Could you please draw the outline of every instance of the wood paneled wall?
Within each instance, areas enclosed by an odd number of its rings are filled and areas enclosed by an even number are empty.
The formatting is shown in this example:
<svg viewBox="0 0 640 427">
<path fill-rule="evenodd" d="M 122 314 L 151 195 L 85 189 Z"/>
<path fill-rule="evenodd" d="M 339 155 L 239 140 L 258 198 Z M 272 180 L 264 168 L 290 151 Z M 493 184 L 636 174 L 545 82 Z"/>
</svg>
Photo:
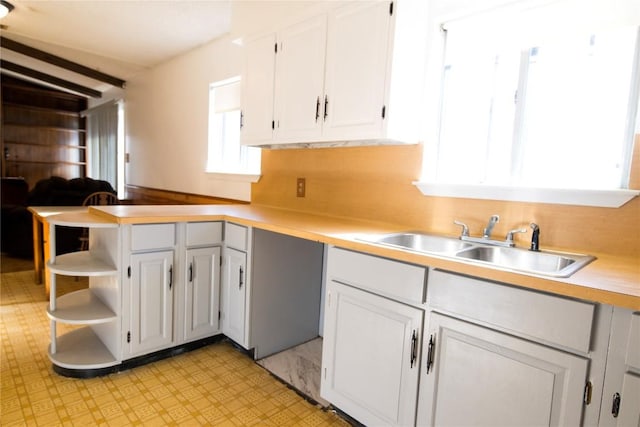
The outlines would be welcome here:
<svg viewBox="0 0 640 427">
<path fill-rule="evenodd" d="M 127 185 L 125 198 L 129 203 L 136 204 L 168 205 L 179 204 L 246 204 L 247 202 L 222 198 L 186 193 L 137 186 Z"/>
<path fill-rule="evenodd" d="M 252 203 L 336 216 L 344 216 L 402 225 L 407 228 L 457 236 L 460 228 L 452 223 L 455 218 L 467 223 L 473 235 L 480 234 L 490 215 L 499 214 L 501 219 L 494 229 L 497 235 L 505 235 L 511 228 L 528 227 L 530 222 L 536 222 L 541 228 L 540 247 L 637 257 L 640 252 L 640 197 L 617 209 L 562 205 L 432 197 L 423 196 L 412 183 L 419 178 L 422 158 L 422 145 L 386 146 L 306 149 L 262 150 L 262 179 L 252 187 Z M 636 146 L 632 176 L 632 188 L 640 189 L 640 134 L 636 139 Z M 306 177 L 306 198 L 297 198 L 295 189 L 297 177 Z M 517 246 L 528 246 L 531 233 L 517 236 Z"/>
<path fill-rule="evenodd" d="M 57 176 L 69 179 L 86 175 L 85 119 L 80 116 L 80 112 L 88 107 L 86 98 L 43 87 L 8 76 L 3 75 L 1 88 L 2 96 L 2 137 L 0 143 L 2 154 L 2 177 L 23 177 L 31 188 L 41 179 Z"/>
</svg>

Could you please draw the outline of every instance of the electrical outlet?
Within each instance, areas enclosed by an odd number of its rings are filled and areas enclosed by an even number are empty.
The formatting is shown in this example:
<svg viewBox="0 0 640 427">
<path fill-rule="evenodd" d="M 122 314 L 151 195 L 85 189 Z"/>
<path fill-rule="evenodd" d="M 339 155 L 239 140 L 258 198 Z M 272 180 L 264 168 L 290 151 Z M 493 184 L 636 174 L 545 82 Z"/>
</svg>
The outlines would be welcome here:
<svg viewBox="0 0 640 427">
<path fill-rule="evenodd" d="M 305 178 L 297 178 L 296 189 L 296 196 L 299 197 L 305 197 L 306 183 L 306 182 Z"/>
</svg>

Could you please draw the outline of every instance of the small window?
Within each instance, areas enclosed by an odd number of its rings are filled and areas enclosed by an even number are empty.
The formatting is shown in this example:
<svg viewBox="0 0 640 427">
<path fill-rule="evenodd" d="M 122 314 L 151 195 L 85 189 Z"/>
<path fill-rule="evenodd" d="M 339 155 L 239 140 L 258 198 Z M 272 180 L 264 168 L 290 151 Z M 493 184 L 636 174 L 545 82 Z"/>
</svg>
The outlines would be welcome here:
<svg viewBox="0 0 640 427">
<path fill-rule="evenodd" d="M 240 145 L 240 125 L 241 121 L 240 102 L 240 78 L 236 77 L 211 84 L 209 91 L 209 132 L 208 151 L 207 172 L 218 173 L 241 174 L 255 175 L 260 174 L 260 148 L 247 147 Z"/>
<path fill-rule="evenodd" d="M 633 25 L 598 25 L 597 18 L 575 24 L 580 19 L 561 20 L 552 4 L 548 9 L 488 12 L 442 24 L 444 45 L 444 55 L 437 141 L 427 152 L 423 167 L 424 183 L 497 187 L 591 190 L 618 190 L 628 188 L 639 94 L 640 76 L 638 61 L 640 57 L 639 28 Z"/>
</svg>

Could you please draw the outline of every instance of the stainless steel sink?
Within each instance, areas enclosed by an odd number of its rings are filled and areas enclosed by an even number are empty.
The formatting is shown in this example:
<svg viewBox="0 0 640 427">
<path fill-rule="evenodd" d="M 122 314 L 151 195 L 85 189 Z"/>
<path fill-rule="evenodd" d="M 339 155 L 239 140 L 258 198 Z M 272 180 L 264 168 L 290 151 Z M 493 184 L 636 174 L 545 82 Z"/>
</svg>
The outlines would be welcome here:
<svg viewBox="0 0 640 427">
<path fill-rule="evenodd" d="M 514 247 L 490 246 L 479 243 L 471 243 L 457 239 L 427 234 L 419 232 L 404 232 L 378 236 L 359 237 L 359 239 L 371 243 L 442 256 L 502 268 L 534 274 L 556 277 L 568 277 L 596 258 L 589 255 L 543 251 L 536 252 Z"/>
<path fill-rule="evenodd" d="M 478 246 L 470 249 L 458 252 L 456 257 L 486 263 L 500 267 L 521 271 L 544 275 L 559 277 L 568 277 L 587 264 L 595 259 L 595 257 L 587 255 L 563 253 L 559 253 L 547 251 L 536 252 L 518 248 L 493 247 L 483 246 Z"/>
<path fill-rule="evenodd" d="M 378 238 L 367 240 L 375 243 L 403 248 L 420 252 L 439 254 L 454 254 L 463 249 L 472 247 L 473 245 L 456 239 L 437 236 L 414 232 L 407 232 L 388 235 Z"/>
</svg>

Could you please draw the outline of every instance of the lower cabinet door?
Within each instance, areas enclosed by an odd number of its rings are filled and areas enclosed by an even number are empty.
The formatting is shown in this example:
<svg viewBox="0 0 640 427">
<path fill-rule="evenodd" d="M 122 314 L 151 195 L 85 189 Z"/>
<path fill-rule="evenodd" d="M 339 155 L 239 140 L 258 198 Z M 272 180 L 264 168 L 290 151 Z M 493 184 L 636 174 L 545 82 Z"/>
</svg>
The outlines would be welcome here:
<svg viewBox="0 0 640 427">
<path fill-rule="evenodd" d="M 327 284 L 321 382 L 321 396 L 343 411 L 366 425 L 414 425 L 416 411 L 419 370 L 419 344 L 424 311 L 332 281 Z"/>
<path fill-rule="evenodd" d="M 246 265 L 247 257 L 246 253 L 225 247 L 223 264 L 222 303 L 222 329 L 224 334 L 237 343 L 246 347 L 245 332 L 246 292 L 247 282 Z"/>
<path fill-rule="evenodd" d="M 433 312 L 429 318 L 428 331 L 423 338 L 423 356 L 421 369 L 420 398 L 418 412 L 418 425 L 455 426 L 576 426 L 581 424 L 583 408 L 583 396 L 588 368 L 588 360 L 574 355 Z"/>
<path fill-rule="evenodd" d="M 627 372 L 624 376 L 621 397 L 616 396 L 618 401 L 613 404 L 618 406 L 617 423 L 618 426 L 640 426 L 640 376 L 632 373 Z M 615 408 L 612 408 L 612 412 L 615 412 Z"/>
<path fill-rule="evenodd" d="M 203 248 L 191 249 L 186 251 L 185 303 L 185 313 L 184 336 L 187 341 L 212 335 L 219 331 L 219 311 L 220 261 L 221 251 L 220 247 L 207 247 Z"/>
<path fill-rule="evenodd" d="M 143 354 L 169 347 L 173 341 L 173 291 L 175 279 L 173 268 L 173 251 L 165 251 L 131 255 L 131 266 L 132 270 L 131 285 L 131 355 Z"/>
</svg>

